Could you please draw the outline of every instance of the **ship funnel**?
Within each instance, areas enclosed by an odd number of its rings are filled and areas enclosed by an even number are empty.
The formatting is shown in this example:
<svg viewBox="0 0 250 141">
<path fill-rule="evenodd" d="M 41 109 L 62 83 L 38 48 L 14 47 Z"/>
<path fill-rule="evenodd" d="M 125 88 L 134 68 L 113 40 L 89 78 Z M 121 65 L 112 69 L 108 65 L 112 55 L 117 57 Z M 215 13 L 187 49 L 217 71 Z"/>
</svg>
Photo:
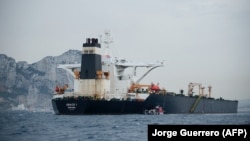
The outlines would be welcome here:
<svg viewBox="0 0 250 141">
<path fill-rule="evenodd" d="M 86 43 L 89 44 L 91 43 L 91 39 L 89 38 L 87 38 Z"/>
<path fill-rule="evenodd" d="M 92 38 L 91 40 L 92 44 L 97 44 L 98 43 L 98 39 L 96 38 Z"/>
<path fill-rule="evenodd" d="M 80 79 L 95 79 L 98 75 L 95 73 L 98 71 L 102 71 L 101 57 L 102 53 L 101 49 L 101 44 L 98 43 L 98 39 L 96 38 L 87 38 L 86 41 L 86 43 L 83 43 L 82 59 L 81 64 Z"/>
<path fill-rule="evenodd" d="M 98 43 L 98 39 L 96 38 L 87 38 L 86 41 L 86 43 L 83 43 L 83 47 L 96 47 L 100 48 L 101 46 L 102 45 Z"/>
</svg>

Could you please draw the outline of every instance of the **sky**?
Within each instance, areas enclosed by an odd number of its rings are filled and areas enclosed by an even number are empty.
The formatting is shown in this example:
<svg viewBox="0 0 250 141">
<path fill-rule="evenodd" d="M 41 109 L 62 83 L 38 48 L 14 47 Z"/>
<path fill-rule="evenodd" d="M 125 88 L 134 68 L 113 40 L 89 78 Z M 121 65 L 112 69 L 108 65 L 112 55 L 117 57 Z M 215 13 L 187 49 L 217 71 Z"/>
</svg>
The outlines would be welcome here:
<svg viewBox="0 0 250 141">
<path fill-rule="evenodd" d="M 154 70 L 141 82 L 144 83 L 158 83 L 167 90 L 178 93 L 181 88 L 187 94 L 188 83 L 192 82 L 201 83 L 205 87 L 205 93 L 207 93 L 207 86 L 212 85 L 212 97 L 234 100 L 250 99 L 250 61 L 249 57 L 250 49 L 250 0 L 244 0 L 167 0 L 107 0 L 103 1 L 99 0 L 44 0 L 40 1 L 36 0 L 0 0 L 0 54 L 4 54 L 15 59 L 17 61 L 26 61 L 30 64 L 38 61 L 47 56 L 57 56 L 71 49 L 81 50 L 86 38 L 91 37 L 97 37 L 105 31 L 109 31 L 112 37 L 113 41 L 111 48 L 113 55 L 137 61 L 148 62 L 165 60 L 165 66 Z"/>
</svg>

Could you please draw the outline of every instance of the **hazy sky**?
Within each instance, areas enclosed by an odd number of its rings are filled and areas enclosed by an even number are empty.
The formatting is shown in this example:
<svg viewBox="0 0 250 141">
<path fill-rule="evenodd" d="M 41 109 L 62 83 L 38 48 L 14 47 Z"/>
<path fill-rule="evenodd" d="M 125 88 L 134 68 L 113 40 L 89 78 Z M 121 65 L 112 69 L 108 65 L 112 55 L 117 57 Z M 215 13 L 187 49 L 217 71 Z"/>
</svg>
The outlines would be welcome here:
<svg viewBox="0 0 250 141">
<path fill-rule="evenodd" d="M 205 86 L 212 85 L 212 95 L 217 98 L 222 97 L 226 99 L 241 99 L 250 98 L 250 61 L 249 57 L 250 51 L 250 0 L 156 0 L 98 0 L 75 0 L 71 1 L 67 0 L 0 0 L 0 52 L 14 58 L 17 61 L 26 61 L 30 64 L 40 60 L 46 56 L 57 56 L 70 49 L 82 50 L 82 44 L 87 37 L 97 37 L 106 30 L 109 30 L 114 40 L 113 46 L 113 54 L 133 60 L 144 61 L 165 60 L 165 67 L 154 70 L 144 79 L 143 83 L 159 82 L 161 86 L 164 86 L 167 90 L 177 92 L 181 89 L 187 92 L 187 86 L 189 82 L 197 82 L 201 83 Z"/>
</svg>

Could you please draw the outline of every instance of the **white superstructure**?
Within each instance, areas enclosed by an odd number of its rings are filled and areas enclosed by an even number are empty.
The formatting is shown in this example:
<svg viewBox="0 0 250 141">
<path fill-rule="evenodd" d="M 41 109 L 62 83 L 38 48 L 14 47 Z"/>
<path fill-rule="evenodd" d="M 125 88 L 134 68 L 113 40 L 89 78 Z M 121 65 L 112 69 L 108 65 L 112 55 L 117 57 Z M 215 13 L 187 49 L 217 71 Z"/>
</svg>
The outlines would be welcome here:
<svg viewBox="0 0 250 141">
<path fill-rule="evenodd" d="M 67 64 L 59 65 L 58 68 L 64 69 L 74 76 L 74 92 L 66 93 L 62 95 L 68 95 L 77 96 L 91 96 L 95 98 L 104 99 L 110 99 L 115 98 L 119 99 L 130 98 L 138 98 L 143 99 L 147 98 L 148 94 L 149 94 L 149 90 L 146 91 L 146 87 L 141 91 L 139 87 L 133 87 L 137 89 L 130 91 L 133 84 L 139 85 L 139 83 L 149 72 L 155 68 L 164 66 L 164 62 L 144 63 L 140 62 L 128 61 L 125 59 L 111 56 L 108 50 L 110 41 L 102 41 L 107 46 L 103 48 L 98 47 L 94 47 L 85 45 L 83 49 L 83 55 L 90 54 L 96 54 L 101 55 L 101 70 L 95 70 L 96 74 L 95 78 L 87 79 L 81 79 L 80 75 L 81 75 L 85 72 L 81 72 L 82 64 Z M 136 68 L 141 67 L 147 68 L 146 72 L 139 77 L 136 73 Z M 133 71 L 130 74 L 124 73 L 127 68 L 132 68 Z M 138 89 L 141 92 L 138 95 Z M 109 34 L 104 34 L 109 36 Z"/>
</svg>

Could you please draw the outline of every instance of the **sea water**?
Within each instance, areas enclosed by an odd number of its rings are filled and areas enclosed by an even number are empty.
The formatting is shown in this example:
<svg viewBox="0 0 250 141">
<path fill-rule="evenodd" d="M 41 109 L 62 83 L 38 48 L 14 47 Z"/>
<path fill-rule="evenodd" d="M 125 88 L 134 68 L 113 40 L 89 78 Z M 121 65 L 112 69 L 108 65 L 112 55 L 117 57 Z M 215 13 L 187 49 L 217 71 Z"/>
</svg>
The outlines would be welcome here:
<svg viewBox="0 0 250 141">
<path fill-rule="evenodd" d="M 147 130 L 148 124 L 169 124 L 188 125 L 193 124 L 206 125 L 223 124 L 227 125 L 244 124 L 250 124 L 250 112 L 242 112 L 231 114 L 176 114 L 154 115 L 138 115 L 140 114 L 132 115 L 56 115 L 52 112 L 38 112 L 16 111 L 10 111 L 8 112 L 0 112 L 0 141 L 143 141 L 147 140 Z"/>
</svg>

